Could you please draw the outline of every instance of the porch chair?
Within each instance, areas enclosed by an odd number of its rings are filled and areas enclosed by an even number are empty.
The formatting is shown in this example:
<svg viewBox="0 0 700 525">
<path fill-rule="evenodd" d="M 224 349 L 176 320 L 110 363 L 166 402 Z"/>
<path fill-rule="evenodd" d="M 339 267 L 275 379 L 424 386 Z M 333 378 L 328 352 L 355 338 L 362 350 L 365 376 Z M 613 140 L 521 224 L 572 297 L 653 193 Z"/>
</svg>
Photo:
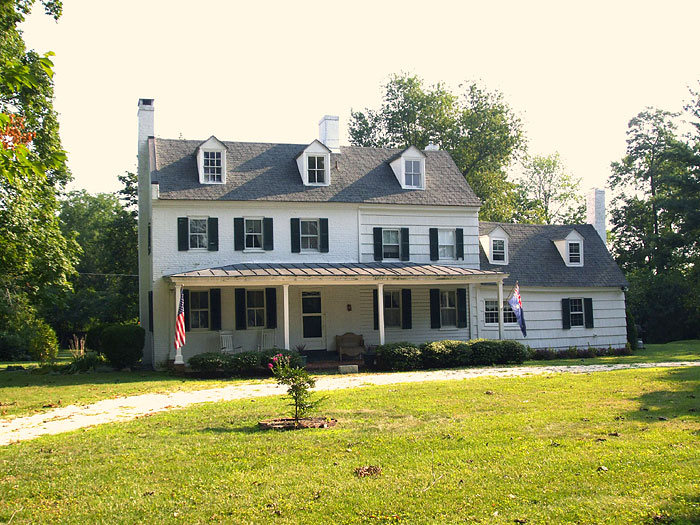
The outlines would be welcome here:
<svg viewBox="0 0 700 525">
<path fill-rule="evenodd" d="M 336 337 L 336 348 L 338 352 L 341 363 L 343 359 L 343 353 L 349 357 L 359 357 L 365 352 L 365 348 L 363 336 L 352 333 L 346 333 Z"/>
<path fill-rule="evenodd" d="M 222 354 L 232 354 L 237 353 L 242 351 L 242 346 L 237 346 L 239 347 L 234 346 L 233 332 L 229 331 L 219 331 L 220 341 L 220 350 Z"/>
<path fill-rule="evenodd" d="M 260 330 L 259 335 L 259 339 L 258 343 L 257 350 L 260 351 L 276 347 L 275 340 L 275 330 L 269 329 L 265 330 Z"/>
</svg>

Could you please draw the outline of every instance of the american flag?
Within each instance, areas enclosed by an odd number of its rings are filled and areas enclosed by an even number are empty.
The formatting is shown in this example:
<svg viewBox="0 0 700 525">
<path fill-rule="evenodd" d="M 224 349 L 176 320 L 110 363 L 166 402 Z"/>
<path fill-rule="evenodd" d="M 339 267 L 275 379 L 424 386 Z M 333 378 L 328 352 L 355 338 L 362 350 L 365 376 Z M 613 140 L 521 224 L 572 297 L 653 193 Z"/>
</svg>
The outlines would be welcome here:
<svg viewBox="0 0 700 525">
<path fill-rule="evenodd" d="M 180 349 L 181 347 L 185 345 L 186 340 L 185 327 L 185 321 L 184 294 L 184 290 L 181 290 L 180 294 L 180 298 L 178 310 L 176 317 L 175 336 L 174 345 L 176 349 Z"/>
<path fill-rule="evenodd" d="M 515 315 L 522 332 L 526 338 L 527 332 L 526 325 L 523 311 L 521 298 L 519 290 L 519 286 L 517 281 L 511 293 L 511 298 L 507 301 Z"/>
</svg>

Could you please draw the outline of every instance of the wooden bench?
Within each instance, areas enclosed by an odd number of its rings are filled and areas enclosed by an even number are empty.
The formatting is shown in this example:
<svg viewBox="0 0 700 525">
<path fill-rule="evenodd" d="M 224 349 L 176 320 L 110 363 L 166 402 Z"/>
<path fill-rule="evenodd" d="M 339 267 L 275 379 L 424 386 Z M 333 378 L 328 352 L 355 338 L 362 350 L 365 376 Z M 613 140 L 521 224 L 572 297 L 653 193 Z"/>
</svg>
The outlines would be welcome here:
<svg viewBox="0 0 700 525">
<path fill-rule="evenodd" d="M 339 358 L 342 363 L 344 353 L 347 357 L 360 357 L 365 351 L 364 341 L 363 336 L 352 333 L 346 333 L 336 337 L 336 349 L 339 355 Z"/>
</svg>

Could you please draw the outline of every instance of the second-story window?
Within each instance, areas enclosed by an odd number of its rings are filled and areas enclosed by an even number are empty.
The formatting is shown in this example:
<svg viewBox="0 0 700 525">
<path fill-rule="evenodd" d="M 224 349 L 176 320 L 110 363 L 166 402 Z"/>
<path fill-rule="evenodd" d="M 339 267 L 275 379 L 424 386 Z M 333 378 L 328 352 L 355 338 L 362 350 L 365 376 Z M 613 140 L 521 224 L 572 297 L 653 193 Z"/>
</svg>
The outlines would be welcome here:
<svg viewBox="0 0 700 525">
<path fill-rule="evenodd" d="M 400 259 L 400 237 L 398 229 L 382 229 L 382 239 L 383 259 Z"/>
<path fill-rule="evenodd" d="M 455 259 L 455 230 L 438 230 L 438 237 L 439 259 Z"/>
<path fill-rule="evenodd" d="M 405 160 L 405 186 L 409 187 L 420 188 L 422 185 L 421 162 L 420 160 Z"/>
<path fill-rule="evenodd" d="M 196 249 L 201 248 L 206 249 L 208 241 L 207 236 L 207 218 L 189 218 L 189 249 Z"/>
<path fill-rule="evenodd" d="M 263 249 L 263 219 L 245 219 L 245 249 Z"/>
<path fill-rule="evenodd" d="M 300 241 L 302 250 L 318 251 L 319 247 L 319 225 L 317 219 L 300 219 Z"/>
<path fill-rule="evenodd" d="M 568 242 L 567 244 L 568 250 L 568 254 L 569 264 L 574 265 L 581 265 L 581 244 L 578 242 Z"/>
<path fill-rule="evenodd" d="M 325 184 L 325 156 L 308 156 L 308 184 Z"/>
<path fill-rule="evenodd" d="M 203 151 L 203 162 L 204 182 L 222 182 L 222 152 L 218 151 Z"/>
</svg>

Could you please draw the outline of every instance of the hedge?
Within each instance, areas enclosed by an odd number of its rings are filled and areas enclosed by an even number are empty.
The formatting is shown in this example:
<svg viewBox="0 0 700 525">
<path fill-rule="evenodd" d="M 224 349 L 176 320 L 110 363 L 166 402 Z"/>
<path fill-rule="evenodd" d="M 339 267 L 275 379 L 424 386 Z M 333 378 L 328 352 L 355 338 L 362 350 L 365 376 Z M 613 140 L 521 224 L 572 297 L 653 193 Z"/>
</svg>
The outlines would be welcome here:
<svg viewBox="0 0 700 525">
<path fill-rule="evenodd" d="M 265 377 L 271 375 L 268 365 L 271 361 L 273 356 L 280 354 L 290 357 L 290 365 L 300 367 L 302 362 L 297 352 L 274 348 L 264 350 L 259 352 L 255 351 L 242 352 L 234 354 L 224 354 L 213 352 L 198 354 L 188 360 L 188 366 L 202 377 Z"/>
<path fill-rule="evenodd" d="M 143 355 L 143 350 L 145 339 L 145 330 L 140 326 L 133 324 L 126 324 L 124 325 L 112 325 L 104 328 L 100 336 L 100 353 L 103 354 L 111 366 L 118 369 L 125 368 L 132 368 L 139 362 Z"/>
<path fill-rule="evenodd" d="M 388 344 L 378 346 L 376 350 L 376 363 L 377 367 L 384 370 L 401 371 L 412 370 L 421 368 L 421 350 L 417 345 L 407 342 L 401 342 Z"/>
</svg>

